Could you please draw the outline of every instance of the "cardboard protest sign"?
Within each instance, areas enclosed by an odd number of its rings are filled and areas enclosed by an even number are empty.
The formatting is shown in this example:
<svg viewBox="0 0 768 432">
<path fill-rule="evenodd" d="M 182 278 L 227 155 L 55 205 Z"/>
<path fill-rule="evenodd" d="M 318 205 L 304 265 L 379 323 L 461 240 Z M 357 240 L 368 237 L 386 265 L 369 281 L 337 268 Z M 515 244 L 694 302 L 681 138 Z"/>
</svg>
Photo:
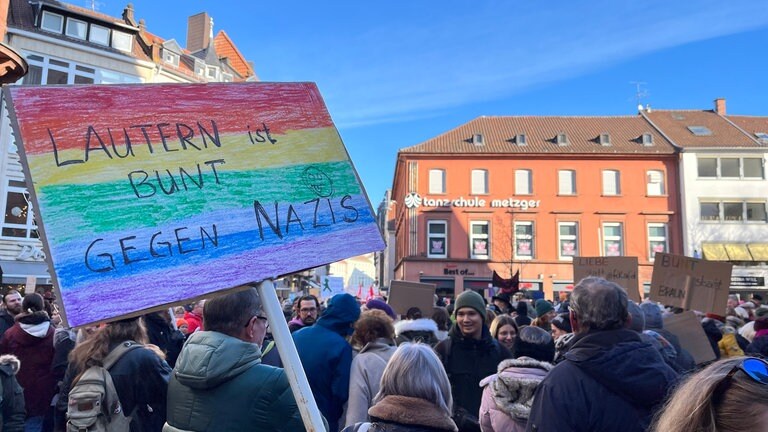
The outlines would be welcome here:
<svg viewBox="0 0 768 432">
<path fill-rule="evenodd" d="M 656 252 L 650 294 L 650 298 L 665 305 L 678 307 L 688 310 L 694 310 L 724 315 L 726 306 L 732 270 L 732 263 L 710 261 Z"/>
<path fill-rule="evenodd" d="M 692 310 L 683 313 L 668 316 L 664 320 L 664 328 L 668 331 L 677 336 L 681 346 L 691 354 L 697 364 L 705 363 L 716 359 L 713 349 L 701 325 L 700 321 Z"/>
<path fill-rule="evenodd" d="M 12 117 L 37 216 L 53 275 L 70 327 L 136 314 L 138 312 L 378 250 L 384 247 L 370 203 L 316 86 L 310 83 L 194 84 L 53 86 L 14 86 L 3 89 L 13 104 Z"/>
<path fill-rule="evenodd" d="M 322 299 L 328 299 L 332 297 L 337 294 L 345 293 L 344 285 L 344 281 L 343 277 L 339 276 L 321 276 L 321 286 L 320 291 Z"/>
<path fill-rule="evenodd" d="M 638 278 L 638 257 L 573 257 L 574 285 L 584 277 L 593 276 L 600 277 L 613 282 L 624 288 L 627 292 L 629 298 L 637 303 L 641 301 Z"/>
<path fill-rule="evenodd" d="M 422 283 L 403 281 L 391 281 L 388 302 L 388 303 L 398 315 L 405 315 L 408 309 L 412 307 L 417 307 L 421 310 L 423 317 L 428 317 L 432 315 L 434 304 L 435 285 Z"/>
</svg>

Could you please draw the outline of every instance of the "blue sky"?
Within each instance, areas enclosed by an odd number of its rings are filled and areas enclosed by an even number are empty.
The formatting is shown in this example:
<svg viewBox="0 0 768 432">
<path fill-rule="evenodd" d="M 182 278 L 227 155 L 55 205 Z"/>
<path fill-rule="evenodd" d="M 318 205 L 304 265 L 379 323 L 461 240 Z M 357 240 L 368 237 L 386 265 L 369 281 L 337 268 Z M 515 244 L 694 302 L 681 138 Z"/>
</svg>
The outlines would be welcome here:
<svg viewBox="0 0 768 432">
<path fill-rule="evenodd" d="M 256 72 L 263 81 L 316 81 L 375 208 L 391 184 L 397 150 L 421 142 L 482 115 L 628 115 L 636 113 L 634 81 L 643 81 L 647 95 L 642 102 L 657 108 L 710 109 L 714 98 L 726 97 L 729 114 L 768 115 L 768 4 L 762 1 L 700 1 L 640 0 L 541 1 L 523 0 L 493 1 L 406 1 L 370 2 L 348 1 L 258 1 L 132 0 L 137 18 L 144 18 L 150 32 L 185 45 L 187 17 L 206 10 L 214 19 L 214 31 L 225 30 L 246 57 L 255 63 Z M 97 10 L 118 17 L 127 2 L 96 1 Z M 70 0 L 74 4 L 90 7 L 91 1 Z"/>
</svg>

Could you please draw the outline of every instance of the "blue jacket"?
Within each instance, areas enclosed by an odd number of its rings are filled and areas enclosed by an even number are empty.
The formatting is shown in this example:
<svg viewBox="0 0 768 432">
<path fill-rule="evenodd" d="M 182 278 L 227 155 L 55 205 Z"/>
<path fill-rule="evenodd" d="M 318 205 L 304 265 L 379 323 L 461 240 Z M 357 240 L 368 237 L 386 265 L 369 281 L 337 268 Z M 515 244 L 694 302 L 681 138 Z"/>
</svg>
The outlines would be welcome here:
<svg viewBox="0 0 768 432">
<path fill-rule="evenodd" d="M 666 364 L 660 354 L 652 345 L 642 341 L 637 333 L 627 329 L 590 332 L 577 336 L 571 348 L 565 355 L 565 360 L 554 368 L 537 388 L 527 428 L 529 432 L 543 431 L 602 432 L 614 431 L 641 432 L 648 428 L 654 413 L 678 378 L 678 374 Z"/>
<path fill-rule="evenodd" d="M 303 328 L 293 333 L 294 342 L 319 409 L 328 422 L 332 432 L 338 430 L 339 421 L 343 411 L 343 407 L 348 398 L 349 382 L 352 358 L 352 349 L 345 337 L 352 333 L 354 324 L 360 316 L 360 308 L 355 298 L 348 294 L 338 294 L 331 299 L 324 313 L 313 326 Z"/>
</svg>

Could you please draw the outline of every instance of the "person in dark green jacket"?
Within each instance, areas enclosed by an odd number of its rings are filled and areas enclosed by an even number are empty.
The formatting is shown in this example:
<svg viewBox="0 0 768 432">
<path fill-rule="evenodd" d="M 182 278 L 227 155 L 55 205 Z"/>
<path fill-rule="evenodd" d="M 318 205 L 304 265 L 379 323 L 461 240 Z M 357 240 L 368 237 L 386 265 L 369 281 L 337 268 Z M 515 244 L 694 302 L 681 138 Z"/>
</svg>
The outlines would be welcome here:
<svg viewBox="0 0 768 432">
<path fill-rule="evenodd" d="M 292 432 L 306 431 L 284 370 L 262 364 L 260 346 L 266 333 L 267 323 L 257 291 L 253 288 L 221 296 L 206 302 L 204 308 L 204 330 L 192 334 L 184 346 L 171 377 L 168 390 L 167 421 L 163 432 L 192 431 L 196 432 L 259 431 Z"/>
</svg>

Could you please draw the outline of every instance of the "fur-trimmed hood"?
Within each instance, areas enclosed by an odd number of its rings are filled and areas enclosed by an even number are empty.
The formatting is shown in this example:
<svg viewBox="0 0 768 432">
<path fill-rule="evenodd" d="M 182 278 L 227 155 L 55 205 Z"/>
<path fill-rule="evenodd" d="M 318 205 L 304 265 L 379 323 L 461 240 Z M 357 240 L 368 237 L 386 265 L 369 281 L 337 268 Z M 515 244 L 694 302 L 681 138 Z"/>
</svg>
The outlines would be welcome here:
<svg viewBox="0 0 768 432">
<path fill-rule="evenodd" d="M 422 319 L 410 320 L 404 320 L 396 322 L 394 326 L 395 330 L 395 334 L 399 336 L 405 332 L 418 331 L 423 331 L 432 332 L 437 338 L 437 330 L 438 332 L 437 324 L 432 319 L 426 318 L 420 318 Z"/>
<path fill-rule="evenodd" d="M 0 368 L 9 375 L 15 375 L 19 371 L 21 362 L 16 356 L 9 354 L 4 355 L 0 355 Z"/>
<path fill-rule="evenodd" d="M 385 397 L 380 401 L 371 407 L 368 412 L 374 422 L 378 419 L 389 422 L 415 426 L 422 426 L 436 429 L 456 432 L 458 429 L 453 421 L 448 414 L 440 410 L 437 406 L 426 400 L 418 398 L 393 395 Z"/>
<path fill-rule="evenodd" d="M 526 357 L 504 360 L 498 365 L 498 373 L 485 378 L 480 383 L 481 387 L 488 386 L 496 406 L 501 411 L 513 418 L 524 420 L 529 417 L 535 391 L 538 385 L 554 366 L 549 363 L 539 361 Z"/>
</svg>

